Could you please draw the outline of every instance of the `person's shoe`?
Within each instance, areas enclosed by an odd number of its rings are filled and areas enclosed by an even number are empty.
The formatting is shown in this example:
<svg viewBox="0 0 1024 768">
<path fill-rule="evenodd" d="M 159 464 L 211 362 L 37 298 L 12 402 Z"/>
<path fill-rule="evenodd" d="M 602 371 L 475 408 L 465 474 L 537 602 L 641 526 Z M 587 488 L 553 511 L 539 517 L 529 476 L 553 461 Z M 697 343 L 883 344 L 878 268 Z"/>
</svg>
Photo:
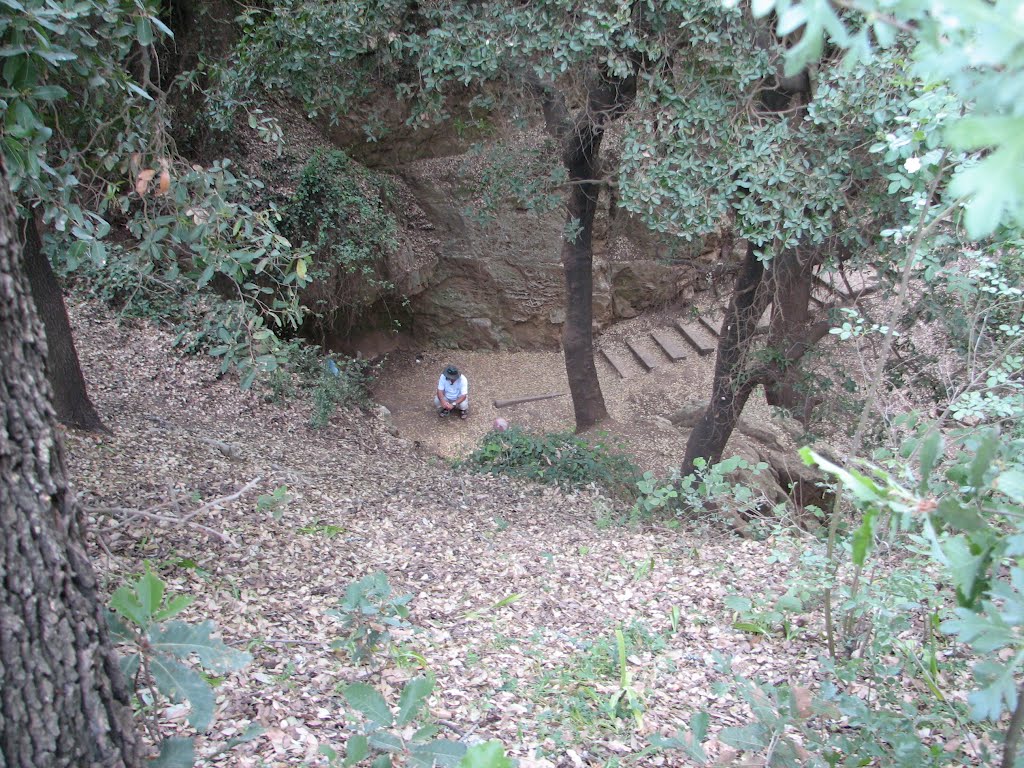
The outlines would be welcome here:
<svg viewBox="0 0 1024 768">
<path fill-rule="evenodd" d="M 438 416 L 441 417 L 447 417 L 449 414 L 449 410 L 448 410 L 444 408 L 439 408 L 438 411 Z"/>
<path fill-rule="evenodd" d="M 460 419 L 464 420 L 469 418 L 469 414 L 468 409 L 460 411 Z"/>
</svg>

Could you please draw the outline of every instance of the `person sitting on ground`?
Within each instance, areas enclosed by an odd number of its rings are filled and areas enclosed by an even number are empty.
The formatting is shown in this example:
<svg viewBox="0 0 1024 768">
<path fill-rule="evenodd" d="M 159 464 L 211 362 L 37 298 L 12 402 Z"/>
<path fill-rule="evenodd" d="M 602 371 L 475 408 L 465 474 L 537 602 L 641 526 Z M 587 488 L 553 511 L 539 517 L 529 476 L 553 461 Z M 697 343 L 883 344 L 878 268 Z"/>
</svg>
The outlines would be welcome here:
<svg viewBox="0 0 1024 768">
<path fill-rule="evenodd" d="M 455 366 L 449 365 L 445 369 L 439 379 L 434 404 L 438 411 L 439 416 L 447 416 L 453 410 L 458 409 L 460 413 L 460 418 L 464 419 L 468 417 L 468 382 L 466 376 L 461 374 Z"/>
</svg>

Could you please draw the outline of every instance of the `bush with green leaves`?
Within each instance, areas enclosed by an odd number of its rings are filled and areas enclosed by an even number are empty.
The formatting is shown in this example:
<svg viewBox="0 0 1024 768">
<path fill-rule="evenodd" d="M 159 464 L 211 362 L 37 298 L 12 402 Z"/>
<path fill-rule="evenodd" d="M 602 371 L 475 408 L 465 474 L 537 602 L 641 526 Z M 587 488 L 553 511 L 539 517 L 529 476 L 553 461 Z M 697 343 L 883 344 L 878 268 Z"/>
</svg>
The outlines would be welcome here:
<svg viewBox="0 0 1024 768">
<path fill-rule="evenodd" d="M 409 615 L 408 605 L 412 599 L 412 594 L 394 597 L 386 574 L 376 571 L 347 586 L 344 598 L 340 600 L 338 608 L 327 612 L 329 616 L 339 619 L 345 634 L 332 643 L 332 647 L 345 650 L 356 664 L 367 661 L 390 643 L 392 629 L 411 629 L 412 625 L 406 620 Z"/>
<path fill-rule="evenodd" d="M 757 491 L 730 476 L 737 472 L 747 472 L 756 477 L 769 467 L 764 461 L 752 465 L 742 457 L 733 456 L 711 465 L 699 458 L 695 461 L 696 473 L 683 478 L 675 467 L 666 479 L 659 479 L 653 472 L 647 471 L 636 483 L 637 495 L 633 510 L 633 516 L 646 516 L 663 511 L 684 513 L 690 515 L 702 513 L 725 514 L 733 519 L 742 512 L 748 512 L 764 501 Z"/>
<path fill-rule="evenodd" d="M 313 252 L 308 273 L 311 283 L 303 293 L 303 303 L 315 314 L 317 324 L 323 332 L 347 333 L 362 317 L 362 313 L 377 301 L 390 297 L 395 289 L 388 277 L 389 259 L 397 247 L 397 221 L 384 204 L 389 184 L 385 180 L 352 160 L 341 150 L 317 150 L 302 171 L 296 191 L 284 211 L 283 231 L 296 243 L 301 243 Z"/>
<path fill-rule="evenodd" d="M 420 676 L 406 682 L 399 696 L 398 711 L 394 712 L 382 694 L 365 683 L 355 683 L 345 687 L 344 698 L 351 708 L 362 716 L 362 721 L 349 726 L 355 731 L 346 744 L 346 752 L 343 758 L 331 747 L 321 747 L 321 753 L 327 756 L 332 767 L 345 768 L 369 761 L 374 768 L 390 768 L 396 763 L 418 768 L 512 768 L 513 763 L 508 759 L 500 742 L 493 740 L 468 746 L 465 742 L 439 738 L 440 729 L 424 705 L 434 689 L 434 676 Z"/>
<path fill-rule="evenodd" d="M 263 183 L 240 172 L 226 159 L 200 165 L 177 154 L 172 138 L 168 100 L 180 83 L 159 83 L 158 41 L 173 34 L 160 19 L 163 7 L 153 0 L 84 0 L 80 2 L 10 1 L 0 23 L 0 46 L 4 50 L 0 98 L 6 117 L 1 147 L 23 217 L 37 216 L 44 228 L 44 250 L 59 269 L 127 312 L 173 319 L 188 325 L 180 340 L 190 348 L 221 356 L 225 370 L 239 370 L 244 387 L 281 363 L 280 335 L 298 329 L 304 313 L 297 296 L 306 283 L 307 253 L 293 246 L 278 230 L 279 215 L 273 205 L 258 210 L 247 203 Z"/>
<path fill-rule="evenodd" d="M 320 347 L 294 339 L 287 345 L 284 362 L 270 373 L 265 382 L 266 392 L 265 399 L 269 402 L 281 402 L 302 397 L 308 397 L 311 409 L 309 423 L 315 429 L 325 428 L 338 408 L 354 407 L 365 408 L 371 405 L 369 390 L 373 370 L 370 363 L 364 359 L 345 357 L 337 354 L 325 355 Z"/>
<path fill-rule="evenodd" d="M 601 441 L 590 442 L 569 432 L 543 433 L 537 434 L 513 427 L 505 431 L 492 431 L 483 436 L 480 447 L 455 465 L 476 472 L 510 475 L 568 487 L 583 487 L 594 483 L 616 497 L 631 501 L 635 498 L 635 483 L 640 475 L 639 470 L 624 454 L 612 450 Z"/>
<path fill-rule="evenodd" d="M 908 70 L 926 86 L 901 117 L 908 132 L 917 138 L 892 146 L 907 158 L 904 169 L 911 176 L 940 160 L 942 147 L 961 153 L 947 191 L 955 209 L 965 205 L 964 224 L 969 235 L 976 240 L 996 232 L 1001 223 L 1024 227 L 1024 191 L 1019 182 L 1024 156 L 1024 113 L 1019 99 L 1009 98 L 1024 77 L 1024 43 L 1018 18 L 1008 24 L 1009 14 L 1016 14 L 1016 6 L 993 4 L 980 0 L 927 0 L 915 3 L 893 3 L 871 0 L 853 6 L 800 0 L 760 0 L 750 6 L 757 17 L 769 17 L 779 35 L 798 36 L 799 42 L 787 50 L 786 71 L 790 75 L 823 58 L 834 58 L 837 50 L 844 52 L 844 68 L 851 71 L 861 62 L 872 62 L 904 46 L 912 47 Z M 946 93 L 956 103 L 953 109 L 937 110 L 926 102 L 935 92 Z M 905 188 L 898 175 L 888 194 L 901 193 Z M 931 132 L 929 144 L 921 153 L 916 150 Z"/>
<path fill-rule="evenodd" d="M 926 421 L 899 456 L 843 468 L 806 449 L 803 456 L 838 479 L 861 518 L 835 550 L 849 553 L 851 571 L 811 558 L 791 580 L 795 586 L 809 576 L 810 592 L 826 591 L 839 599 L 824 602 L 829 655 L 824 664 L 825 679 L 819 691 L 797 707 L 792 689 L 742 681 L 740 688 L 756 718 L 753 723 L 721 732 L 719 739 L 751 756 L 769 756 L 769 765 L 862 765 L 864 759 L 899 767 L 996 764 L 1000 753 L 990 745 L 1003 742 L 1002 766 L 1012 766 L 1020 762 L 1024 699 L 1024 574 L 1018 562 L 1024 553 L 1024 442 L 1005 438 L 996 430 L 960 430 L 943 435 Z M 774 619 L 737 598 L 728 602 L 744 621 Z M 872 558 L 888 553 L 884 580 L 867 575 Z M 813 595 L 795 593 L 805 610 L 813 601 Z M 958 693 L 969 685 L 973 673 L 974 682 L 965 702 Z"/>
<path fill-rule="evenodd" d="M 337 408 L 351 406 L 368 406 L 370 402 L 368 391 L 369 373 L 369 363 L 363 359 L 332 357 L 326 359 L 319 376 L 312 389 L 312 410 L 310 420 L 311 426 L 317 429 L 326 427 Z"/>
<path fill-rule="evenodd" d="M 209 676 L 237 671 L 251 662 L 250 654 L 233 649 L 211 635 L 216 628 L 211 620 L 196 625 L 173 619 L 192 603 L 193 598 L 186 595 L 171 596 L 162 580 L 147 567 L 144 574 L 134 582 L 120 587 L 112 596 L 107 617 L 112 639 L 122 653 L 120 661 L 122 671 L 133 686 L 140 707 L 158 717 L 160 697 L 175 703 L 188 703 L 190 710 L 188 723 L 198 731 L 206 731 L 213 721 L 215 700 Z M 191 739 L 172 738 L 161 742 L 161 756 L 153 765 L 165 767 L 191 766 L 194 759 Z M 155 738 L 158 731 L 154 720 L 152 731 Z"/>
</svg>

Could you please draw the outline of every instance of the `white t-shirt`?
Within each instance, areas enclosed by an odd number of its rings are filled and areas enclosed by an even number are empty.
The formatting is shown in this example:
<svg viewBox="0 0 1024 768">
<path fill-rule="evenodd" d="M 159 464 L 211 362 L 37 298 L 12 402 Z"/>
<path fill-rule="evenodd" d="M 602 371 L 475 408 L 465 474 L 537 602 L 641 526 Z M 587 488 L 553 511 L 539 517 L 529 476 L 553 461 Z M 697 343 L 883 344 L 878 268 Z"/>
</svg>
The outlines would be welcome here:
<svg viewBox="0 0 1024 768">
<path fill-rule="evenodd" d="M 465 375 L 461 375 L 454 383 L 448 380 L 442 372 L 438 382 L 437 389 L 444 392 L 444 399 L 451 403 L 458 399 L 461 395 L 466 395 L 468 400 L 468 382 Z"/>
</svg>

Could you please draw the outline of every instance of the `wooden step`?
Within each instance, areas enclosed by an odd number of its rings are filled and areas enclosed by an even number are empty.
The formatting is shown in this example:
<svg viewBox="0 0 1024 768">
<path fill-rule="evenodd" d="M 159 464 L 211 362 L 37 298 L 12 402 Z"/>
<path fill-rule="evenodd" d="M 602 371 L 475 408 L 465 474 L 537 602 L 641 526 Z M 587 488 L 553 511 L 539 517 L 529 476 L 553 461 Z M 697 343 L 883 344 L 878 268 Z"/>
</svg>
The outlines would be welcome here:
<svg viewBox="0 0 1024 768">
<path fill-rule="evenodd" d="M 685 348 L 680 341 L 678 336 L 670 330 L 664 329 L 658 329 L 650 331 L 652 336 L 660 347 L 671 360 L 677 361 L 686 357 L 687 353 Z"/>
<path fill-rule="evenodd" d="M 699 355 L 704 356 L 715 350 L 717 342 L 713 334 L 709 333 L 703 325 L 695 321 L 688 321 L 681 319 L 676 319 L 676 326 L 687 341 L 697 352 Z"/>
<path fill-rule="evenodd" d="M 618 356 L 604 348 L 600 348 L 600 353 L 620 377 L 621 378 L 626 378 L 626 364 Z"/>
<path fill-rule="evenodd" d="M 637 358 L 645 369 L 649 371 L 656 367 L 658 361 L 644 349 L 640 346 L 639 342 L 628 338 L 625 342 L 627 346 Z"/>
<path fill-rule="evenodd" d="M 725 309 L 716 309 L 708 313 L 702 314 L 698 318 L 701 325 L 717 338 L 721 329 L 725 313 Z"/>
</svg>

